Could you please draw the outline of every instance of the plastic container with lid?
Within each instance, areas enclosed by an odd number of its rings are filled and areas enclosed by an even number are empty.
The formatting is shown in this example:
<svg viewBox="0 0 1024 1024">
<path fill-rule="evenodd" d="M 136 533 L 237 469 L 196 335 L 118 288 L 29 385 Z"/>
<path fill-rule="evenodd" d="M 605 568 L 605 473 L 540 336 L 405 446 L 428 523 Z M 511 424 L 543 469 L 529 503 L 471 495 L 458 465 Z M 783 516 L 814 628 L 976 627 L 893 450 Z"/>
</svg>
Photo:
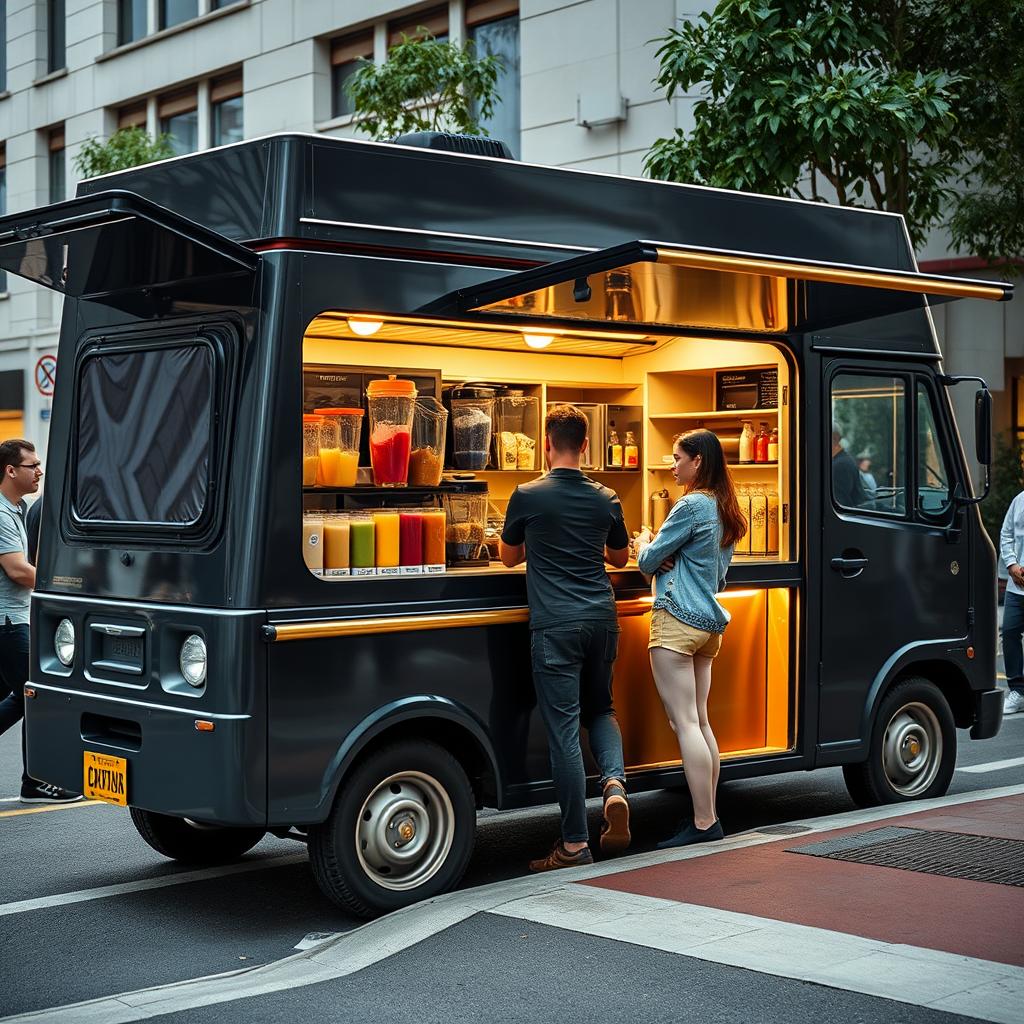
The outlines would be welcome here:
<svg viewBox="0 0 1024 1024">
<path fill-rule="evenodd" d="M 496 392 L 495 388 L 479 385 L 461 385 L 451 389 L 449 395 L 452 413 L 453 458 L 455 468 L 465 470 L 484 470 L 489 461 Z"/>
<path fill-rule="evenodd" d="M 411 447 L 411 434 L 417 391 L 413 381 L 398 379 L 393 374 L 386 379 L 371 381 L 367 387 L 370 427 L 369 445 L 374 484 L 378 486 L 402 487 L 407 485 Z"/>
<path fill-rule="evenodd" d="M 500 470 L 536 470 L 537 443 L 539 435 L 539 399 L 534 396 L 525 396 L 522 391 L 509 389 L 508 393 L 496 399 L 493 427 L 494 446 L 495 452 L 494 465 Z"/>
<path fill-rule="evenodd" d="M 446 561 L 449 566 L 471 566 L 488 564 L 489 560 L 485 543 L 488 497 L 487 486 L 480 481 L 463 484 L 458 490 L 445 491 L 443 498 L 446 520 Z"/>
<path fill-rule="evenodd" d="M 412 449 L 410 459 L 408 482 L 413 486 L 437 486 L 440 482 L 443 470 L 448 412 L 438 400 L 430 395 L 416 399 L 412 429 Z"/>
<path fill-rule="evenodd" d="M 338 487 L 350 487 L 355 485 L 358 467 L 363 412 L 361 408 L 342 408 L 316 408 L 313 413 L 323 417 L 319 455 L 319 466 L 316 483 L 321 486 Z"/>
<path fill-rule="evenodd" d="M 303 414 L 303 471 L 302 476 L 303 486 L 312 486 L 316 484 L 319 465 L 319 455 L 321 440 L 321 429 L 324 417 L 311 414 Z"/>
</svg>

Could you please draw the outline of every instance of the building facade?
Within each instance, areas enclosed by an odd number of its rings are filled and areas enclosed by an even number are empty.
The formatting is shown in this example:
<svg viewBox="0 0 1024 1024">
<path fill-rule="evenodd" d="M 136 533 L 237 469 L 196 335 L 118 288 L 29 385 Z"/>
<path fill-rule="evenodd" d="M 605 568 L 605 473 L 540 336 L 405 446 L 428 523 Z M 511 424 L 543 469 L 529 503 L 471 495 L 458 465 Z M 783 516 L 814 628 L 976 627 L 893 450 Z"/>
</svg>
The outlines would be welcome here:
<svg viewBox="0 0 1024 1024">
<path fill-rule="evenodd" d="M 652 141 L 688 124 L 693 98 L 681 95 L 669 104 L 654 86 L 658 40 L 675 21 L 714 7 L 714 0 L 443 0 L 413 5 L 387 0 L 0 0 L 0 211 L 17 212 L 73 196 L 78 176 L 73 161 L 86 141 L 134 124 L 167 135 L 179 155 L 278 131 L 314 132 L 337 136 L 357 135 L 344 85 L 361 57 L 384 61 L 389 45 L 423 27 L 456 43 L 471 38 L 480 49 L 500 54 L 506 66 L 498 85 L 502 102 L 487 127 L 525 161 L 639 176 Z M 0 434 L 33 438 L 45 454 L 49 407 L 44 357 L 55 354 L 61 309 L 59 296 L 18 278 L 0 279 Z M 1024 305 L 1020 301 L 989 310 L 976 302 L 938 312 L 936 322 L 952 372 L 982 372 L 997 391 L 997 422 L 1002 429 L 1024 429 L 1014 401 L 1019 380 L 1024 382 Z M 949 258 L 939 242 L 931 260 Z"/>
</svg>

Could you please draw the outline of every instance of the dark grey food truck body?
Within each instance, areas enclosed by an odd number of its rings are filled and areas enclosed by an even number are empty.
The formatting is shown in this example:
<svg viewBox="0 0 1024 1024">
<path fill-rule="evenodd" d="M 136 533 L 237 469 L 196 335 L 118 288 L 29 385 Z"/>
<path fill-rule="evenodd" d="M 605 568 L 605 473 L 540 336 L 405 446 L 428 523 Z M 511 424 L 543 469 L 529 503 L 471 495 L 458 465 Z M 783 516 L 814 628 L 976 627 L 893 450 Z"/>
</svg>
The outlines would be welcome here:
<svg viewBox="0 0 1024 1024">
<path fill-rule="evenodd" d="M 50 438 L 26 710 L 31 775 L 79 791 L 96 757 L 121 774 L 136 826 L 156 850 L 189 861 L 237 857 L 269 830 L 308 838 L 316 878 L 331 897 L 361 913 L 377 913 L 456 885 L 470 854 L 476 806 L 519 807 L 553 800 L 547 749 L 533 694 L 524 574 L 497 566 L 330 581 L 304 561 L 303 509 L 324 525 L 334 510 L 440 505 L 444 489 L 303 486 L 304 366 L 370 367 L 443 380 L 512 384 L 538 402 L 575 401 L 606 416 L 634 407 L 644 425 L 634 474 L 602 461 L 595 475 L 621 493 L 631 529 L 647 521 L 674 433 L 693 425 L 767 421 L 780 439 L 777 460 L 735 468 L 752 518 L 747 554 L 735 559 L 723 599 L 733 612 L 712 707 L 726 780 L 841 764 L 860 803 L 914 799 L 945 791 L 955 758 L 955 725 L 982 739 L 997 733 L 1003 712 L 995 685 L 995 555 L 977 509 L 927 305 L 952 298 L 1009 298 L 1009 287 L 919 275 L 900 217 L 412 148 L 288 135 L 250 142 L 81 183 L 76 200 L 0 220 L 0 267 L 66 293 Z M 645 634 L 651 591 L 633 565 L 611 574 L 623 630 L 615 683 L 632 792 L 678 783 L 683 772 L 647 674 Z M 850 504 L 835 491 L 830 440 L 834 420 L 889 461 L 870 498 Z M 387 862 L 382 837 L 358 824 L 362 813 L 412 830 L 408 865 Z M 481 473 L 499 504 L 526 474 Z M 75 632 L 69 664 L 58 656 L 54 633 L 66 618 Z M 778 386 L 775 407 L 749 383 L 755 370 Z M 544 353 L 523 348 L 523 338 L 546 327 L 554 335 Z M 411 810 L 405 819 L 388 802 L 388 778 Z M 976 431 L 988 431 L 987 391 L 981 390 Z M 378 325 L 370 338 L 350 326 L 359 317 Z M 727 399 L 714 378 L 734 367 Z"/>
</svg>

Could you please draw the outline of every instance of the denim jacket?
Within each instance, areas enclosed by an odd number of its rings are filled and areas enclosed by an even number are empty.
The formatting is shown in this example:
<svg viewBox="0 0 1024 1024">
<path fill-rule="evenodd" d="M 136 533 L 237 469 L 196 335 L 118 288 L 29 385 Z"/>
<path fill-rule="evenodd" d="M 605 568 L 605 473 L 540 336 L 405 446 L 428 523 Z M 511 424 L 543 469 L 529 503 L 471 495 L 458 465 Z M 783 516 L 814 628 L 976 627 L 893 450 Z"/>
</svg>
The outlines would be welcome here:
<svg viewBox="0 0 1024 1024">
<path fill-rule="evenodd" d="M 715 594 L 723 589 L 733 549 L 721 547 L 722 528 L 716 498 L 703 492 L 691 492 L 678 500 L 652 542 L 641 550 L 638 560 L 640 570 L 649 575 L 655 574 L 655 608 L 663 608 L 681 621 L 706 632 L 723 633 L 730 619 L 729 613 L 716 601 Z M 675 566 L 669 573 L 657 573 L 658 566 L 668 556 L 675 556 Z"/>
</svg>

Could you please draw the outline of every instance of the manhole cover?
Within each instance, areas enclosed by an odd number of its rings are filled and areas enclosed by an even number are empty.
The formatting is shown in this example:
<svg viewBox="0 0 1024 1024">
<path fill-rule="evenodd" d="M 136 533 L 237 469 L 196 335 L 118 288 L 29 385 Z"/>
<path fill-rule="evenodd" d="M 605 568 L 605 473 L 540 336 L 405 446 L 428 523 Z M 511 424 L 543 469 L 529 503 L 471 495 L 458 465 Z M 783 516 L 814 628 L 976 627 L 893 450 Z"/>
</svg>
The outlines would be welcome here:
<svg viewBox="0 0 1024 1024">
<path fill-rule="evenodd" d="M 969 880 L 1024 887 L 1024 841 L 948 832 L 896 827 L 885 827 L 789 849 L 788 852 L 850 862 L 901 869 Z"/>
</svg>

